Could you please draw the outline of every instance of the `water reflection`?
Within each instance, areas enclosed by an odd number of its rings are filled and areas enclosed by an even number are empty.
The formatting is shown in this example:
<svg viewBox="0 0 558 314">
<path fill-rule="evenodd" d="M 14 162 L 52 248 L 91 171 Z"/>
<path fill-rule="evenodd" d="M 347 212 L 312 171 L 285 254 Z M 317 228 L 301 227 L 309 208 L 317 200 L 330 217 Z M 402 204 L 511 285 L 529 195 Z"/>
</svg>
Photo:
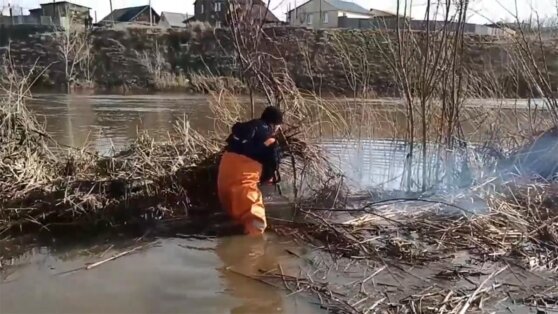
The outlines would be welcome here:
<svg viewBox="0 0 558 314">
<path fill-rule="evenodd" d="M 47 118 L 47 130 L 61 143 L 78 148 L 87 142 L 96 151 L 105 154 L 125 148 L 137 136 L 138 130 L 147 130 L 156 138 L 166 136 L 176 121 L 186 116 L 194 129 L 201 131 L 210 131 L 213 127 L 212 114 L 208 105 L 209 97 L 204 95 L 133 95 L 129 96 L 107 95 L 35 95 L 35 99 L 30 102 L 30 109 Z M 369 138 L 349 139 L 333 135 L 321 138 L 321 143 L 328 153 L 331 159 L 345 174 L 357 189 L 377 188 L 391 190 L 406 188 L 405 166 L 407 151 L 404 142 L 396 141 L 392 139 L 382 140 L 382 136 L 387 136 L 389 127 L 382 125 L 373 125 L 374 139 Z M 389 121 L 397 121 L 404 126 L 404 120 L 401 111 L 393 110 L 394 106 L 376 106 L 375 112 L 390 117 Z M 422 163 L 416 155 L 411 168 L 413 175 L 412 184 L 419 185 Z M 444 170 L 442 166 L 444 161 L 433 155 L 428 161 L 428 168 L 442 168 L 436 172 L 441 176 Z M 472 124 L 467 128 L 475 128 Z"/>
<path fill-rule="evenodd" d="M 158 241 L 156 245 L 104 264 L 91 270 L 79 269 L 86 265 L 139 245 L 133 240 L 129 248 L 115 244 L 116 248 L 106 251 L 108 244 L 96 245 L 76 245 L 54 250 L 46 247 L 29 251 L 14 261 L 17 266 L 0 276 L 0 313 L 202 313 L 321 313 L 320 309 L 301 300 L 286 296 L 284 291 L 258 282 L 225 270 L 224 267 L 229 266 L 239 272 L 252 274 L 261 269 L 275 268 L 279 262 L 286 271 L 294 271 L 297 262 L 284 252 L 285 248 L 279 242 L 243 237 L 231 237 L 216 241 L 204 240 L 166 239 Z"/>
<path fill-rule="evenodd" d="M 367 139 L 355 140 L 330 138 L 321 140 L 321 144 L 328 153 L 330 160 L 343 170 L 350 182 L 358 188 L 364 189 L 372 187 L 393 190 L 401 188 L 405 164 L 407 149 L 404 143 L 391 140 L 373 140 Z"/>
<path fill-rule="evenodd" d="M 266 249 L 266 240 L 262 237 L 238 236 L 234 237 L 219 239 L 216 248 L 216 253 L 222 261 L 225 268 L 221 270 L 222 276 L 226 284 L 226 291 L 240 300 L 240 304 L 232 309 L 230 313 L 239 314 L 280 313 L 284 313 L 283 302 L 281 294 L 276 289 L 270 289 L 263 284 L 244 276 L 258 276 L 262 270 L 276 269 L 278 261 L 274 253 Z M 254 286 L 261 286 L 260 289 L 255 289 Z"/>
<path fill-rule="evenodd" d="M 46 119 L 47 131 L 63 144 L 79 147 L 88 142 L 95 149 L 102 153 L 106 153 L 113 147 L 118 150 L 129 144 L 130 140 L 136 137 L 138 130 L 147 130 L 155 136 L 165 136 L 173 124 L 178 120 L 186 116 L 195 129 L 205 129 L 210 123 L 210 110 L 207 104 L 208 100 L 206 96 L 194 95 L 115 96 L 111 95 L 95 96 L 87 95 L 35 95 L 33 100 L 29 101 L 29 108 Z"/>
</svg>

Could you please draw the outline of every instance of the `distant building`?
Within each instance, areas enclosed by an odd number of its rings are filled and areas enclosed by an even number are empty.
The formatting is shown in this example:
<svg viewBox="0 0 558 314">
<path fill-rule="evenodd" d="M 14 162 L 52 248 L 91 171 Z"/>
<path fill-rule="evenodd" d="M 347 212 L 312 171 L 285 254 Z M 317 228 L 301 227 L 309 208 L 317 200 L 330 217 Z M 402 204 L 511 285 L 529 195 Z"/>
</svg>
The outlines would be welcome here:
<svg viewBox="0 0 558 314">
<path fill-rule="evenodd" d="M 439 31 L 443 29 L 452 32 L 462 29 L 465 34 L 472 35 L 499 36 L 508 36 L 509 34 L 502 29 L 485 25 L 469 23 L 463 23 L 463 24 L 451 21 L 432 21 L 418 20 L 394 16 L 392 17 L 379 17 L 363 19 L 342 17 L 339 20 L 339 28 L 358 29 L 395 30 L 398 28 L 397 24 L 399 23 L 399 28 L 414 31 L 425 31 L 429 30 L 434 31 Z"/>
<path fill-rule="evenodd" d="M 487 26 L 492 27 L 505 29 L 509 29 L 514 31 L 525 30 L 530 30 L 532 29 L 532 25 L 528 23 L 522 22 L 496 22 L 498 23 L 487 24 Z"/>
<path fill-rule="evenodd" d="M 530 24 L 526 23 L 515 23 L 497 22 L 499 23 L 487 24 L 486 26 L 498 29 L 510 36 L 513 36 L 522 31 L 524 32 L 528 32 L 532 30 L 532 26 Z"/>
<path fill-rule="evenodd" d="M 50 20 L 55 25 L 65 27 L 69 26 L 70 24 L 81 25 L 90 25 L 92 21 L 90 14 L 91 8 L 69 2 L 70 1 L 62 1 L 58 2 L 42 3 L 40 8 L 30 10 L 30 15 L 42 24 L 46 23 Z"/>
<path fill-rule="evenodd" d="M 193 17 L 188 20 L 188 22 L 195 21 L 207 22 L 218 27 L 228 25 L 232 13 L 238 14 L 238 16 L 242 16 L 244 21 L 256 23 L 264 22 L 265 23 L 280 23 L 279 19 L 270 11 L 262 0 L 196 0 L 194 4 L 195 13 Z"/>
<path fill-rule="evenodd" d="M 30 14 L 26 15 L 0 16 L 0 24 L 6 25 L 8 24 L 21 25 L 25 24 L 34 25 L 53 25 L 55 26 L 68 27 L 71 22 L 72 25 L 89 26 L 93 20 L 90 16 L 90 8 L 67 1 L 60 1 L 41 4 L 39 8 L 29 10 Z"/>
<path fill-rule="evenodd" d="M 9 7 L 0 7 L 0 25 L 10 25 L 31 24 L 35 24 L 34 20 L 30 20 L 31 16 L 23 14 L 23 8 L 18 6 L 13 6 Z"/>
<path fill-rule="evenodd" d="M 159 14 L 151 7 L 148 5 L 141 6 L 118 9 L 114 10 L 107 16 L 101 20 L 98 24 L 103 26 L 115 24 L 133 24 L 154 25 L 158 25 L 160 18 Z"/>
<path fill-rule="evenodd" d="M 159 22 L 159 26 L 167 28 L 183 28 L 186 26 L 185 22 L 188 18 L 187 14 L 168 12 L 161 12 L 161 17 Z"/>
<path fill-rule="evenodd" d="M 339 22 L 340 18 L 353 19 L 370 19 L 376 17 L 381 17 L 396 16 L 392 13 L 374 9 L 369 10 L 352 2 L 339 0 L 311 0 L 291 10 L 287 14 L 287 20 L 290 25 L 295 26 L 304 26 L 316 29 L 325 28 L 336 28 L 340 27 Z"/>
</svg>

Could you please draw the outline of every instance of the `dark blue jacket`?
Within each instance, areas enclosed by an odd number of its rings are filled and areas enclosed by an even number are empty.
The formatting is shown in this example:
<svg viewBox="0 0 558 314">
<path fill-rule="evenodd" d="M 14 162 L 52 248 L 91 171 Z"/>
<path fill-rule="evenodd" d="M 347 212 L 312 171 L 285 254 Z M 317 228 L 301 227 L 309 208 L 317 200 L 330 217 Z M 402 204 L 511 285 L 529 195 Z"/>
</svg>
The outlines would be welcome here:
<svg viewBox="0 0 558 314">
<path fill-rule="evenodd" d="M 273 131 L 272 126 L 259 119 L 255 119 L 247 122 L 237 123 L 232 127 L 232 131 L 227 140 L 226 151 L 243 155 L 262 164 L 262 174 L 261 181 L 268 181 L 273 178 L 274 173 L 278 168 L 280 160 L 280 154 L 279 145 L 276 143 L 270 146 L 266 146 L 264 142 L 273 136 Z"/>
</svg>

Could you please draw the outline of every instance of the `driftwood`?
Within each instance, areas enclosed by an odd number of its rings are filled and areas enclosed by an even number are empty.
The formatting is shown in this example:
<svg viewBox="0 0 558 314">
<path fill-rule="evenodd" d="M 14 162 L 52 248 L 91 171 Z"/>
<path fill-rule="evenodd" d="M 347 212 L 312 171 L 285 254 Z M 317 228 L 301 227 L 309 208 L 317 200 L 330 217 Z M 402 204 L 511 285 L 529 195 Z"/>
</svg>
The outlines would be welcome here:
<svg viewBox="0 0 558 314">
<path fill-rule="evenodd" d="M 86 270 L 90 270 L 101 265 L 119 258 L 132 253 L 143 248 L 143 246 L 140 246 L 117 254 L 113 256 L 97 262 L 90 264 L 85 267 Z"/>
</svg>

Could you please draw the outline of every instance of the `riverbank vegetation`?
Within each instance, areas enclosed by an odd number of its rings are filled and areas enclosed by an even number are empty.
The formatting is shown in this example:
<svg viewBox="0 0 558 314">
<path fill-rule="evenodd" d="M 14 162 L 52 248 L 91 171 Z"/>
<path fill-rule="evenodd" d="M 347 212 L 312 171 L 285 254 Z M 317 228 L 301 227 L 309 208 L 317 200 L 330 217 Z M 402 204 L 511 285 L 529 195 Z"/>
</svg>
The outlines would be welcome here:
<svg viewBox="0 0 558 314">
<path fill-rule="evenodd" d="M 5 43 L 6 47 L 0 48 L 0 54 L 10 52 L 14 65 L 29 71 L 36 63 L 36 68 L 43 73 L 36 86 L 59 90 L 72 92 L 86 89 L 105 92 L 187 91 L 199 90 L 189 84 L 193 76 L 202 76 L 241 80 L 247 63 L 238 59 L 235 46 L 242 43 L 231 28 L 214 28 L 202 23 L 191 23 L 188 27 L 180 30 L 141 26 L 133 27 L 95 27 L 86 31 L 80 29 L 54 30 L 47 27 L 34 35 L 34 28 L 20 34 L 17 25 L 6 30 L 15 38 Z M 364 98 L 377 97 L 404 97 L 392 76 L 392 62 L 384 57 L 391 44 L 399 41 L 394 21 L 388 20 L 390 31 L 380 29 L 358 30 L 338 29 L 314 30 L 303 27 L 262 26 L 261 50 L 270 56 L 266 61 L 274 68 L 285 68 L 297 88 L 325 96 L 353 96 L 355 87 Z M 531 88 L 527 81 L 519 78 L 524 73 L 512 71 L 517 38 L 509 31 L 506 35 L 495 36 L 462 34 L 464 43 L 460 67 L 480 81 L 490 81 L 490 87 L 498 86 L 498 93 L 505 98 L 531 97 Z M 532 46 L 531 53 L 539 60 L 545 55 L 545 66 L 552 74 L 549 78 L 550 85 L 555 87 L 556 67 L 551 60 L 556 57 L 554 33 L 544 33 L 541 46 Z M 435 48 L 447 45 L 442 36 L 415 36 L 403 51 L 408 57 L 412 45 L 424 46 L 428 40 Z M 266 93 L 256 83 L 243 81 L 247 94 L 252 84 L 254 92 L 261 95 Z M 491 97 L 490 91 L 484 92 L 485 86 L 479 84 L 474 96 Z M 533 26 L 524 30 L 530 41 L 536 37 Z M 439 34 L 443 24 L 439 21 L 431 29 Z M 437 8 L 439 20 L 445 19 L 447 13 Z M 400 18 L 401 28 L 406 27 Z M 432 56 L 438 53 L 431 49 Z"/>
<path fill-rule="evenodd" d="M 236 11 L 231 26 L 242 84 L 252 99 L 245 103 L 239 100 L 239 90 L 220 80 L 196 80 L 198 87 L 211 95 L 210 105 L 215 121 L 213 132 L 203 136 L 191 128 L 186 118 L 179 122 L 165 141 L 157 141 L 143 132 L 127 150 L 104 156 L 85 148 L 64 147 L 51 139 L 38 119 L 25 106 L 31 80 L 8 65 L 2 84 L 4 92 L 0 107 L 0 236 L 6 241 L 21 234 L 89 229 L 104 230 L 136 225 L 143 228 L 180 222 L 180 233 L 214 234 L 211 215 L 220 211 L 215 196 L 216 169 L 223 140 L 233 122 L 256 115 L 255 92 L 262 92 L 267 102 L 285 110 L 287 125 L 279 141 L 287 155 L 282 166 L 286 190 L 297 210 L 291 220 L 269 218 L 272 231 L 312 246 L 320 254 L 311 263 L 314 271 L 303 275 L 284 274 L 280 269 L 249 277 L 298 293 L 313 295 L 329 310 L 346 313 L 369 313 L 377 311 L 392 313 L 462 313 L 503 308 L 552 310 L 558 305 L 557 269 L 558 251 L 558 186 L 555 181 L 558 163 L 556 156 L 558 109 L 546 61 L 539 58 L 541 38 L 525 35 L 520 30 L 511 47 L 513 83 L 527 82 L 532 97 L 525 108 L 512 107 L 502 98 L 501 86 L 487 71 L 483 77 L 466 70 L 463 26 L 469 13 L 467 1 L 436 6 L 428 0 L 426 19 L 442 15 L 447 27 L 429 29 L 423 33 L 412 32 L 404 22 L 407 11 L 402 0 L 395 34 L 381 33 L 371 39 L 355 33 L 355 40 L 376 46 L 404 103 L 380 110 L 361 100 L 375 95 L 368 89 L 373 63 L 364 50 L 350 50 L 340 37 L 335 42 L 337 57 L 344 66 L 347 84 L 352 87 L 352 98 L 329 100 L 318 92 L 302 94 L 297 87 L 285 60 L 277 59 L 268 51 L 281 49 L 269 41 L 264 28 Z M 400 142 L 406 156 L 398 192 L 375 188 L 356 192 L 318 143 L 328 137 L 342 138 L 355 147 L 371 138 Z M 489 96 L 496 105 L 489 108 L 471 106 L 467 100 Z M 161 64 L 147 62 L 157 74 Z"/>
</svg>

